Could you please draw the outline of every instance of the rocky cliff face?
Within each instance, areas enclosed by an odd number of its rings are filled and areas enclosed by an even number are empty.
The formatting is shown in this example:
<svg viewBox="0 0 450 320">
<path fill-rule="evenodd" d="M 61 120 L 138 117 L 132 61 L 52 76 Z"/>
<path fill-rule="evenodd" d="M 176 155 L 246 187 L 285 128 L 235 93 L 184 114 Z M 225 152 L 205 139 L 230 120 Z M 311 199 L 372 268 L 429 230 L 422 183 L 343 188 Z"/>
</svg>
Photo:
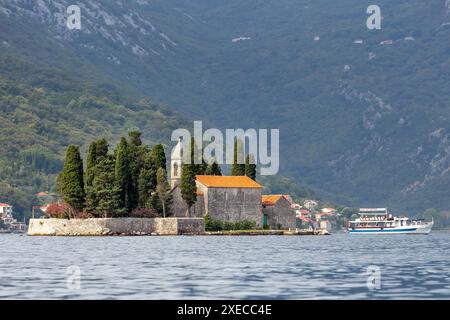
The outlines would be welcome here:
<svg viewBox="0 0 450 320">
<path fill-rule="evenodd" d="M 147 1 L 137 1 L 133 6 L 123 1 L 108 2 L 96 1 L 79 1 L 75 3 L 80 7 L 82 27 L 79 31 L 70 31 L 67 27 L 68 14 L 67 9 L 74 2 L 66 0 L 51 1 L 41 0 L 32 1 L 22 0 L 1 0 L 0 4 L 1 12 L 8 17 L 13 16 L 26 21 L 33 20 L 47 26 L 51 36 L 64 42 L 78 42 L 78 45 L 90 50 L 104 52 L 103 48 L 97 42 L 102 40 L 108 42 L 112 45 L 117 45 L 137 56 L 161 55 L 164 51 L 170 52 L 178 44 L 148 18 L 140 14 L 141 9 L 150 6 Z M 106 58 L 120 65 L 120 60 L 112 53 Z"/>
<path fill-rule="evenodd" d="M 377 157 L 391 158 L 396 152 L 394 145 L 397 138 L 388 127 L 393 125 L 397 131 L 396 135 L 410 135 L 412 124 L 407 113 L 398 112 L 395 108 L 371 91 L 361 92 L 345 82 L 341 82 L 337 94 L 343 96 L 348 103 L 354 105 L 361 110 L 360 124 L 355 126 L 355 130 L 361 131 L 363 138 L 359 143 L 350 149 L 346 150 L 328 163 L 336 176 L 346 175 L 350 176 L 355 168 Z M 427 136 L 418 136 L 423 143 L 419 145 L 412 144 L 407 147 L 409 151 L 400 155 L 399 162 L 413 164 L 417 169 L 412 181 L 405 180 L 400 184 L 402 194 L 414 194 L 437 179 L 450 177 L 450 136 L 445 127 L 434 128 Z"/>
</svg>

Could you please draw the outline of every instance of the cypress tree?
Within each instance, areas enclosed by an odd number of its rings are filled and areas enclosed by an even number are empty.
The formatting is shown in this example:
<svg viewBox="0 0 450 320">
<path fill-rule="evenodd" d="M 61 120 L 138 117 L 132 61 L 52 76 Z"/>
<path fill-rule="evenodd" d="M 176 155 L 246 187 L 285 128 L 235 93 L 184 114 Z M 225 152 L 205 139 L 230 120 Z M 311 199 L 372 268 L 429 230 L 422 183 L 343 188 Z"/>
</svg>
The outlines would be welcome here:
<svg viewBox="0 0 450 320">
<path fill-rule="evenodd" d="M 131 131 L 128 133 L 129 139 L 129 141 L 130 145 L 135 146 L 140 146 L 142 145 L 141 136 L 141 132 L 137 130 L 133 130 L 135 131 Z"/>
<path fill-rule="evenodd" d="M 119 190 L 119 194 L 120 206 L 127 212 L 131 212 L 131 203 L 129 202 L 130 194 L 130 183 L 131 177 L 130 168 L 130 164 L 129 147 L 126 139 L 122 137 L 116 149 L 115 173 L 116 185 Z"/>
<path fill-rule="evenodd" d="M 218 165 L 216 161 L 213 162 L 213 163 L 208 166 L 205 172 L 206 175 L 210 175 L 221 176 L 222 174 L 220 166 Z"/>
<path fill-rule="evenodd" d="M 95 216 L 100 217 L 122 216 L 124 213 L 124 209 L 121 205 L 120 196 L 120 190 L 116 183 L 115 174 L 115 162 L 113 156 L 108 156 L 101 159 L 99 163 L 96 166 L 96 174 L 93 183 L 93 188 L 95 191 L 97 203 L 94 212 Z"/>
<path fill-rule="evenodd" d="M 89 146 L 88 149 L 86 169 L 85 176 L 85 181 L 86 203 L 86 212 L 93 212 L 96 207 L 96 199 L 95 192 L 93 186 L 93 181 L 95 176 L 96 156 L 96 142 L 92 142 Z"/>
<path fill-rule="evenodd" d="M 237 139 L 235 139 L 234 146 L 234 155 L 231 173 L 232 176 L 244 176 L 245 174 L 245 164 L 243 156 L 244 154 L 243 146 L 241 141 Z"/>
<path fill-rule="evenodd" d="M 166 164 L 166 157 L 163 145 L 161 144 L 157 144 L 152 148 L 151 153 L 151 159 L 154 165 L 155 173 L 156 175 L 156 171 L 157 171 L 159 167 L 167 171 Z"/>
<path fill-rule="evenodd" d="M 163 169 L 166 174 L 166 178 L 167 180 L 166 161 L 166 157 L 163 145 L 161 144 L 156 144 L 151 150 L 147 158 L 146 163 L 146 173 L 142 173 L 140 190 L 139 192 L 145 199 L 146 206 L 155 209 L 158 213 L 163 214 L 163 207 L 161 203 L 158 195 L 155 191 L 157 186 L 157 173 L 159 168 Z M 166 203 L 170 200 L 168 199 Z"/>
<path fill-rule="evenodd" d="M 139 206 L 139 177 L 142 170 L 144 166 L 144 161 L 145 153 L 148 147 L 142 146 L 141 135 L 140 131 L 130 131 L 129 134 L 129 142 L 128 146 L 129 150 L 130 172 L 129 199 L 128 197 L 129 207 L 130 212 L 131 211 Z"/>
<path fill-rule="evenodd" d="M 96 142 L 92 142 L 89 146 L 88 149 L 86 167 L 85 186 L 88 187 L 92 186 L 92 182 L 94 177 L 94 169 L 96 162 Z"/>
<path fill-rule="evenodd" d="M 206 171 L 208 166 L 206 162 L 204 161 L 203 157 L 203 153 L 202 149 L 198 147 L 196 143 L 194 138 L 191 138 L 191 140 L 189 146 L 190 153 L 191 157 L 191 170 L 193 171 L 194 175 L 201 175 L 206 174 Z"/>
<path fill-rule="evenodd" d="M 186 203 L 188 207 L 188 211 L 187 213 L 190 217 L 191 207 L 195 203 L 197 199 L 195 177 L 196 175 L 195 170 L 195 166 L 190 164 L 183 164 L 182 169 L 181 181 L 180 185 L 182 198 Z"/>
<path fill-rule="evenodd" d="M 158 168 L 157 175 L 157 184 L 156 191 L 158 195 L 160 202 L 162 206 L 163 216 L 165 219 L 166 215 L 166 208 L 167 200 L 169 196 L 170 187 L 167 181 L 167 176 L 166 171 L 162 168 Z"/>
<path fill-rule="evenodd" d="M 155 166 L 152 160 L 151 153 L 147 151 L 144 157 L 143 166 L 139 174 L 138 181 L 138 206 L 142 208 L 149 207 L 150 205 L 152 192 L 156 190 L 156 177 Z"/>
<path fill-rule="evenodd" d="M 108 147 L 109 149 L 108 143 L 106 139 L 103 138 L 98 140 L 95 143 L 95 150 L 96 154 L 95 158 L 96 162 L 99 162 L 100 160 L 108 155 Z"/>
<path fill-rule="evenodd" d="M 108 151 L 108 142 L 104 139 L 100 139 L 93 142 L 89 145 L 87 157 L 87 163 L 85 175 L 85 181 L 86 203 L 86 211 L 91 213 L 95 213 L 97 205 L 97 189 L 93 186 L 93 182 L 95 178 L 98 173 L 97 164 L 101 161 L 107 157 Z"/>
<path fill-rule="evenodd" d="M 255 160 L 253 156 L 254 155 L 249 154 L 248 156 L 247 154 L 245 165 L 245 175 L 256 181 L 256 167 Z"/>
<path fill-rule="evenodd" d="M 59 187 L 62 199 L 69 205 L 76 210 L 79 211 L 83 210 L 85 203 L 85 195 L 83 177 L 83 161 L 82 161 L 79 148 L 73 145 L 70 145 L 67 150 L 64 167 L 58 179 Z"/>
</svg>

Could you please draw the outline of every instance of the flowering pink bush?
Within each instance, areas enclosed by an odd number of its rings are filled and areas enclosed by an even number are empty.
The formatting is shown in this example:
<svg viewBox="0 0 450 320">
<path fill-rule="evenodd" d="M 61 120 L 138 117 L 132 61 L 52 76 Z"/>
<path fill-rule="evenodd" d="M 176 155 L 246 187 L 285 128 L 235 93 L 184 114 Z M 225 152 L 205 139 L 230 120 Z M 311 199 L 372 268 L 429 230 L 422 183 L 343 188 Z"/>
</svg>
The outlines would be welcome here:
<svg viewBox="0 0 450 320">
<path fill-rule="evenodd" d="M 55 203 L 51 203 L 47 208 L 45 212 L 46 215 L 50 218 L 66 219 L 71 217 L 74 211 L 68 204 L 62 203 L 63 204 Z"/>
</svg>

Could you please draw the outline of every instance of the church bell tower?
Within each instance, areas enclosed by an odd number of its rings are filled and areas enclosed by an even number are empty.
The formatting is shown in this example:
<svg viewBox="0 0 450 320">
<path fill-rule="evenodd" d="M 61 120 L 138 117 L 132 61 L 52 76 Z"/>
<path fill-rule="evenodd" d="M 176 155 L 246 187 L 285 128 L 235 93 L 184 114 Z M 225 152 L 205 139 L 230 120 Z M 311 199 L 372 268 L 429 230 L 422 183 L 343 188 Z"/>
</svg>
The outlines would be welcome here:
<svg viewBox="0 0 450 320">
<path fill-rule="evenodd" d="M 181 183 L 181 179 L 182 168 L 183 162 L 183 154 L 182 139 L 180 138 L 177 144 L 173 149 L 171 155 L 171 177 L 170 181 L 172 189 L 173 188 Z"/>
</svg>

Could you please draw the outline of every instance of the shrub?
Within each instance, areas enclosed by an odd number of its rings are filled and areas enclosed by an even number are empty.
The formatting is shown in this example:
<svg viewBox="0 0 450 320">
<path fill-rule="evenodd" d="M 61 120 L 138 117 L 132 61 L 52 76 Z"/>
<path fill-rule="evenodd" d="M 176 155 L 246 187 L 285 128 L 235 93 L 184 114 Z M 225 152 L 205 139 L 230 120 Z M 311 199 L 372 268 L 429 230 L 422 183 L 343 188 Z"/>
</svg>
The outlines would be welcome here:
<svg viewBox="0 0 450 320">
<path fill-rule="evenodd" d="M 208 231 L 219 231 L 223 230 L 223 225 L 222 221 L 216 220 L 211 220 L 209 216 L 210 215 L 205 215 L 205 229 Z"/>
<path fill-rule="evenodd" d="M 130 212 L 129 217 L 136 218 L 152 218 L 159 217 L 159 215 L 157 211 L 153 208 L 137 208 Z"/>
<path fill-rule="evenodd" d="M 74 218 L 79 219 L 85 219 L 94 218 L 94 215 L 88 212 L 82 211 L 84 212 L 79 212 L 74 214 Z"/>
<path fill-rule="evenodd" d="M 243 220 L 235 222 L 233 222 L 217 220 L 210 219 L 209 215 L 205 215 L 205 227 L 206 231 L 221 231 L 244 230 L 252 230 L 256 229 L 256 223 L 253 221 L 247 220 Z"/>
</svg>

